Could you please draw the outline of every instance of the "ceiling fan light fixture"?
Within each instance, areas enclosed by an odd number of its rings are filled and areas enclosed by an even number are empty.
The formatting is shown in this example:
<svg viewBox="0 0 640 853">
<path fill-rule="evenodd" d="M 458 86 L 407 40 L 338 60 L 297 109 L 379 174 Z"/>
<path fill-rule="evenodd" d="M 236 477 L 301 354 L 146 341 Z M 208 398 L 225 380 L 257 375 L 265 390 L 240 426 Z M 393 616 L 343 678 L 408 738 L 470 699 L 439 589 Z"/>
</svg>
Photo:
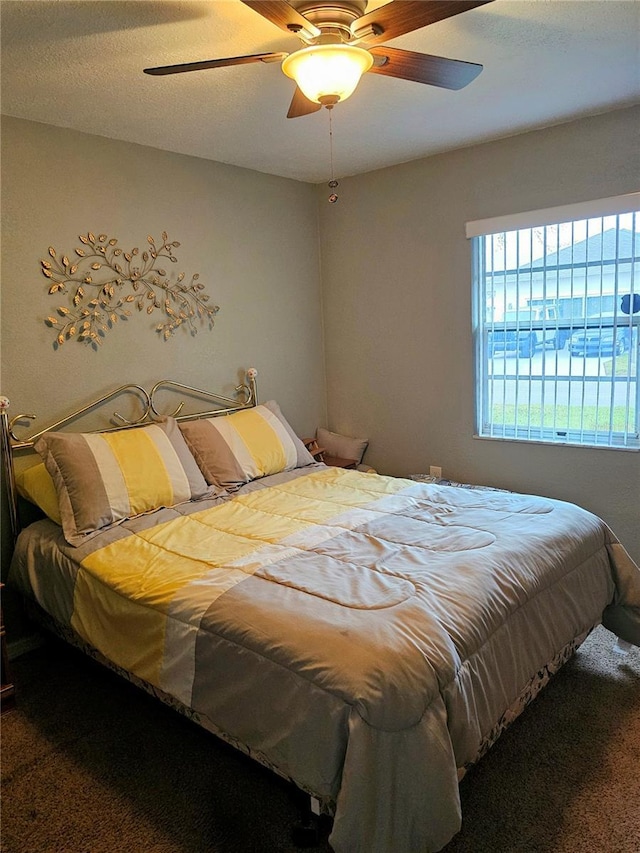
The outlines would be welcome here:
<svg viewBox="0 0 640 853">
<path fill-rule="evenodd" d="M 285 74 L 293 79 L 306 97 L 313 102 L 324 104 L 334 104 L 347 98 L 354 92 L 362 74 L 369 70 L 373 63 L 373 56 L 369 51 L 352 45 L 340 44 L 320 44 L 301 49 L 289 55 L 282 63 L 282 69 Z"/>
</svg>

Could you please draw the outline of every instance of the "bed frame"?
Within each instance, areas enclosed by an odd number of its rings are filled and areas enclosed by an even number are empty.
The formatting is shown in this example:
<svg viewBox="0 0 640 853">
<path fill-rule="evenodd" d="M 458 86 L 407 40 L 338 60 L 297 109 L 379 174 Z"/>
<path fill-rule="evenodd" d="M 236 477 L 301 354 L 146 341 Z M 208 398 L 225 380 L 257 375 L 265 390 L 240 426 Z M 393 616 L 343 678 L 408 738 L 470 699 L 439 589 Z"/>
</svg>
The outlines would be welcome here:
<svg viewBox="0 0 640 853">
<path fill-rule="evenodd" d="M 111 402 L 125 394 L 133 394 L 142 406 L 142 414 L 131 421 L 114 410 L 111 421 L 113 426 L 100 432 L 131 429 L 150 424 L 168 416 L 183 420 L 222 416 L 258 405 L 257 371 L 252 368 L 246 371 L 246 381 L 235 388 L 235 398 L 203 390 L 170 380 L 160 380 L 148 391 L 136 384 L 122 385 L 39 431 L 22 438 L 15 433 L 17 423 L 35 420 L 35 414 L 20 414 L 8 420 L 9 399 L 0 396 L 0 440 L 13 538 L 17 538 L 22 526 L 13 463 L 18 453 L 32 451 L 37 439 L 44 434 L 70 425 L 82 416 Z M 301 822 L 294 829 L 294 838 L 300 846 L 313 846 L 317 838 L 317 827 L 314 816 L 323 813 L 332 814 L 334 804 L 322 801 L 315 792 L 303 789 L 297 781 L 286 776 L 264 756 L 253 752 L 221 730 L 210 720 L 172 697 L 109 661 L 102 654 L 79 638 L 69 628 L 58 623 L 35 603 L 26 601 L 27 614 L 39 625 L 82 651 L 193 721 L 199 726 L 221 738 L 294 785 L 301 798 L 299 803 Z M 518 698 L 486 736 L 472 762 L 458 769 L 458 779 L 462 779 L 468 769 L 480 759 L 500 736 L 540 692 L 550 679 L 574 653 L 588 635 L 588 631 L 567 644 L 555 657 L 533 676 Z M 170 413 L 162 412 L 159 397 L 160 391 L 168 391 L 190 395 L 215 406 L 205 411 L 183 414 L 184 400 Z"/>
<path fill-rule="evenodd" d="M 21 438 L 14 433 L 17 423 L 36 420 L 35 414 L 18 414 L 9 421 L 8 412 L 10 402 L 7 397 L 0 397 L 0 448 L 5 477 L 12 534 L 14 542 L 23 526 L 20 520 L 19 501 L 15 477 L 15 458 L 18 453 L 32 450 L 37 439 L 46 434 L 72 424 L 81 417 L 126 394 L 133 394 L 142 405 L 142 414 L 134 420 L 129 420 L 115 410 L 112 417 L 113 426 L 99 431 L 108 432 L 135 428 L 153 423 L 165 417 L 172 417 L 179 421 L 225 415 L 256 406 L 258 401 L 257 382 L 257 369 L 251 368 L 246 371 L 246 382 L 235 387 L 236 399 L 217 393 L 207 391 L 171 380 L 159 380 L 148 393 L 142 386 L 135 384 L 125 384 L 113 389 L 101 397 L 90 402 L 54 423 L 31 435 Z M 215 403 L 215 409 L 187 414 L 181 414 L 185 404 L 182 400 L 172 413 L 162 412 L 158 399 L 160 391 L 184 392 L 203 401 Z"/>
</svg>

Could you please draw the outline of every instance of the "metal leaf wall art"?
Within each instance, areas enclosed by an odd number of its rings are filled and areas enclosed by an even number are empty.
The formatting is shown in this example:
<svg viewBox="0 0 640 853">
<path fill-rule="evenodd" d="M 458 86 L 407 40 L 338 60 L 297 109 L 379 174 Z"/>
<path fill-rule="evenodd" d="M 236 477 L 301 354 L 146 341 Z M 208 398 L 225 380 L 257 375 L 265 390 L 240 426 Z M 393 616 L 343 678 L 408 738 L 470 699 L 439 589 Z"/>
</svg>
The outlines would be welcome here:
<svg viewBox="0 0 640 853">
<path fill-rule="evenodd" d="M 198 322 L 205 323 L 212 329 L 219 307 L 211 304 L 197 273 L 192 275 L 190 283 L 184 283 L 185 273 L 179 273 L 173 282 L 169 281 L 163 262 L 178 263 L 173 251 L 181 245 L 178 241 L 170 241 L 166 232 L 162 232 L 162 241 L 157 245 L 153 237 L 147 236 L 148 247 L 141 251 L 137 248 L 125 251 L 119 247 L 117 239 L 89 232 L 78 237 L 83 246 L 74 249 L 74 255 L 60 254 L 51 246 L 48 250 L 49 259 L 41 260 L 41 271 L 49 281 L 49 294 L 67 294 L 72 307 L 61 306 L 57 308 L 57 316 L 49 316 L 44 322 L 56 332 L 55 348 L 72 338 L 98 349 L 109 330 L 120 320 L 128 320 L 134 308 L 149 315 L 159 312 L 163 318 L 154 328 L 166 341 L 182 326 L 195 336 Z"/>
</svg>

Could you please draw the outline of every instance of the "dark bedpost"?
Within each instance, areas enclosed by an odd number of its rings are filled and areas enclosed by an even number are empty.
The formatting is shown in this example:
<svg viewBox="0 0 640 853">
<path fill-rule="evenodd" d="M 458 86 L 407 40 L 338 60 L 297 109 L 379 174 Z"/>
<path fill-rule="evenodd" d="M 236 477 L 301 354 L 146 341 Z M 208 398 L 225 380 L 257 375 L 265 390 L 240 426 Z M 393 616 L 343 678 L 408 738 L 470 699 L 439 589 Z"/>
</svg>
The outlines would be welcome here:
<svg viewBox="0 0 640 853">
<path fill-rule="evenodd" d="M 8 397 L 0 396 L 0 450 L 2 457 L 3 471 L 5 479 L 10 518 L 11 528 L 14 541 L 17 537 L 19 530 L 19 525 L 16 490 L 14 472 L 10 428 L 8 418 L 8 410 L 10 403 Z"/>
<path fill-rule="evenodd" d="M 294 826 L 292 830 L 292 839 L 295 846 L 302 848 L 310 848 L 318 846 L 320 839 L 320 834 L 318 822 L 318 817 L 313 807 L 313 798 L 307 793 L 298 788 L 294 788 L 294 795 L 300 816 L 299 820 Z"/>
</svg>

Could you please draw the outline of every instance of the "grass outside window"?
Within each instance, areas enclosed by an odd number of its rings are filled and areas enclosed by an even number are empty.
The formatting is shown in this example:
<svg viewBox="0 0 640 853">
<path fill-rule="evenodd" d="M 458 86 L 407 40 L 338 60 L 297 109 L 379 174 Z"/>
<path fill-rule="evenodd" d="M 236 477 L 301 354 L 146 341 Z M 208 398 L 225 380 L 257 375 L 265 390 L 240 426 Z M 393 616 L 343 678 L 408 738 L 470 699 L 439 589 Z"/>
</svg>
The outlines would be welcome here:
<svg viewBox="0 0 640 853">
<path fill-rule="evenodd" d="M 608 411 L 599 406 L 570 407 L 565 405 L 548 405 L 543 408 L 540 404 L 523 403 L 517 407 L 513 404 L 494 404 L 492 421 L 495 426 L 514 426 L 524 428 L 530 427 L 534 430 L 545 429 L 560 431 L 599 431 L 610 428 L 616 432 L 629 430 L 633 421 L 632 413 L 628 412 L 626 407 L 620 406 Z"/>
</svg>

